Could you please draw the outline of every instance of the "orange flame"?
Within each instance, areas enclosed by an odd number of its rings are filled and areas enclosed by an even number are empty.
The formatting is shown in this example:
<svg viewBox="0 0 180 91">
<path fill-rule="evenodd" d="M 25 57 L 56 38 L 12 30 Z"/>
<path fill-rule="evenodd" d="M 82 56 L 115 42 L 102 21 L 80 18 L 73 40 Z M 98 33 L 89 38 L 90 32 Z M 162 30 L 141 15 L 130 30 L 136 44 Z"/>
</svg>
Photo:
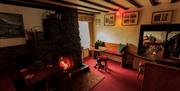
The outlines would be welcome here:
<svg viewBox="0 0 180 91">
<path fill-rule="evenodd" d="M 71 66 L 70 60 L 71 59 L 67 58 L 60 57 L 59 60 L 59 66 L 65 70 L 69 69 Z"/>
</svg>

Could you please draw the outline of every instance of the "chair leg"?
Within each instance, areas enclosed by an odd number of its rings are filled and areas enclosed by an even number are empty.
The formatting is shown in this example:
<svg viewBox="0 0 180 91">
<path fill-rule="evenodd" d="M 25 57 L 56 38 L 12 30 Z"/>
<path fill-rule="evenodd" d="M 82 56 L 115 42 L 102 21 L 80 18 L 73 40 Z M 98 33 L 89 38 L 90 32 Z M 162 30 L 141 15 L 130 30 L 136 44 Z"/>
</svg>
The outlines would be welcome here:
<svg viewBox="0 0 180 91">
<path fill-rule="evenodd" d="M 139 68 L 137 79 L 140 80 L 141 73 L 142 75 L 144 72 L 144 66 L 141 65 Z"/>
<path fill-rule="evenodd" d="M 108 68 L 108 64 L 106 60 L 105 63 L 105 72 Z"/>
<path fill-rule="evenodd" d="M 138 74 L 137 79 L 138 81 L 141 73 L 140 71 L 139 71 Z"/>
<path fill-rule="evenodd" d="M 94 67 L 95 68 L 99 66 L 100 64 L 100 60 L 98 59 L 97 58 L 96 63 Z"/>
<path fill-rule="evenodd" d="M 143 79 L 143 75 L 143 71 L 139 71 L 138 73 L 137 80 L 141 80 Z M 142 79 L 141 79 L 141 78 L 142 78 Z"/>
<path fill-rule="evenodd" d="M 98 63 L 98 69 L 102 68 L 101 60 L 99 60 Z"/>
</svg>

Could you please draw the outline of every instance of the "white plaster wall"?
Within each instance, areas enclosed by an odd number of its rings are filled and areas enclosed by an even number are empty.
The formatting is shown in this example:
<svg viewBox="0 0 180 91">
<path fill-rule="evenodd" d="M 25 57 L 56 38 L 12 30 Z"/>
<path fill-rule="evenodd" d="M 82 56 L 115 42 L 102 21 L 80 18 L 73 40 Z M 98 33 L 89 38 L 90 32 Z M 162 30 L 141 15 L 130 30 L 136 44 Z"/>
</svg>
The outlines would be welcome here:
<svg viewBox="0 0 180 91">
<path fill-rule="evenodd" d="M 95 40 L 100 40 L 108 42 L 117 43 L 130 43 L 136 46 L 138 46 L 139 37 L 140 29 L 140 25 L 145 24 L 151 24 L 151 22 L 152 12 L 159 11 L 169 10 L 173 10 L 172 24 L 173 23 L 180 23 L 180 2 L 172 4 L 163 4 L 156 6 L 150 6 L 144 7 L 140 9 L 131 9 L 127 11 L 139 11 L 140 14 L 139 19 L 139 24 L 135 26 L 122 26 L 121 22 L 122 18 L 122 16 L 116 16 L 116 25 L 114 26 L 104 26 L 104 14 L 97 15 L 96 14 L 95 19 L 101 19 L 101 24 L 96 25 L 96 21 L 94 24 L 95 28 Z M 128 12 L 126 11 L 122 11 L 121 14 L 124 12 Z"/>
<path fill-rule="evenodd" d="M 46 10 L 31 8 L 24 7 L 12 5 L 2 4 L 0 4 L 0 12 L 9 13 L 17 14 L 21 14 L 23 15 L 24 29 L 29 29 L 35 26 L 42 26 L 42 15 Z M 4 47 L 18 45 L 24 44 L 26 43 L 26 39 L 24 38 L 9 38 L 7 39 L 0 39 L 0 47 Z"/>
</svg>

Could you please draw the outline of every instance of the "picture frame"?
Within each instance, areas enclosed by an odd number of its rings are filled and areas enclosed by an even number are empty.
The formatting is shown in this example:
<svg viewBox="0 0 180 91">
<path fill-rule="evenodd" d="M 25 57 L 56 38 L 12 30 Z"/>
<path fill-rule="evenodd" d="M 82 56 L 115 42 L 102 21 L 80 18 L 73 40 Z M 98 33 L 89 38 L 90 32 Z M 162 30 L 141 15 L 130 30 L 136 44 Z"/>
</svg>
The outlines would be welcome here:
<svg viewBox="0 0 180 91">
<path fill-rule="evenodd" d="M 161 11 L 153 12 L 152 15 L 151 23 L 154 24 L 158 24 L 167 23 L 171 23 L 172 22 L 173 10 L 168 10 L 166 11 Z"/>
<path fill-rule="evenodd" d="M 107 26 L 114 26 L 115 24 L 116 17 L 115 14 L 108 14 L 104 15 L 104 25 Z"/>
<path fill-rule="evenodd" d="M 8 13 L 0 12 L 0 39 L 14 38 L 19 37 L 25 37 L 24 29 L 23 16 L 20 14 Z"/>
<path fill-rule="evenodd" d="M 137 25 L 138 23 L 139 16 L 139 12 L 137 11 L 132 11 L 130 12 L 124 12 L 122 15 L 122 25 L 124 26 L 128 26 Z"/>
<path fill-rule="evenodd" d="M 95 22 L 96 22 L 96 26 L 101 26 L 101 19 L 96 19 Z"/>
</svg>

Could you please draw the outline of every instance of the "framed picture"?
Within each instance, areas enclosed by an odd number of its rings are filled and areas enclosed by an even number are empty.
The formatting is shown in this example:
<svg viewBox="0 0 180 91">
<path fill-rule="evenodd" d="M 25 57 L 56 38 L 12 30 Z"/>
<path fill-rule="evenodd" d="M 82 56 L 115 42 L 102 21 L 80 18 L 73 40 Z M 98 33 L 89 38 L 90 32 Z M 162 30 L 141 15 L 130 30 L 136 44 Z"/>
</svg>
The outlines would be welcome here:
<svg viewBox="0 0 180 91">
<path fill-rule="evenodd" d="M 96 26 L 101 26 L 101 19 L 97 19 L 95 20 L 96 22 Z"/>
<path fill-rule="evenodd" d="M 157 24 L 160 23 L 158 24 L 165 23 L 171 23 L 172 17 L 172 15 L 173 11 L 171 10 L 167 11 L 163 11 L 153 12 L 152 15 L 152 22 L 151 20 L 152 24 Z"/>
<path fill-rule="evenodd" d="M 19 37 L 25 37 L 24 30 L 23 16 L 19 14 L 3 13 L 0 12 L 0 39 L 10 38 Z"/>
<path fill-rule="evenodd" d="M 104 17 L 104 25 L 107 26 L 114 26 L 115 24 L 115 14 L 106 14 Z"/>
<path fill-rule="evenodd" d="M 138 24 L 139 12 L 137 11 L 134 11 L 130 12 L 126 12 L 122 14 L 122 25 L 126 26 L 131 25 L 137 25 Z"/>
</svg>

